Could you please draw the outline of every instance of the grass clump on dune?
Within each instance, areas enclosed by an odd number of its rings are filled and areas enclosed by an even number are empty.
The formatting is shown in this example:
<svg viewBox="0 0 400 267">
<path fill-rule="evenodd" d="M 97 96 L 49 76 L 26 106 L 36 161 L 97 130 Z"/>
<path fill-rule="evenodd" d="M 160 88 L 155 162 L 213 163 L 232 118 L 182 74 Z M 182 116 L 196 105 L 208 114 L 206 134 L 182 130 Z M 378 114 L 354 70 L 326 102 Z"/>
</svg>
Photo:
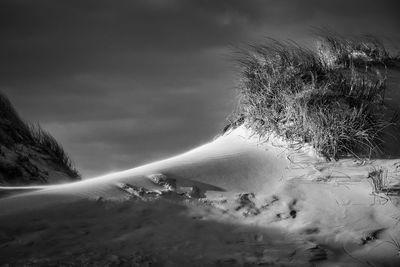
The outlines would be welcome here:
<svg viewBox="0 0 400 267">
<path fill-rule="evenodd" d="M 237 60 L 242 68 L 239 92 L 239 103 L 236 116 L 263 137 L 273 132 L 290 140 L 312 144 L 318 152 L 330 159 L 352 154 L 358 156 L 370 156 L 374 153 L 378 153 L 381 142 L 381 134 L 383 129 L 394 123 L 393 119 L 385 117 L 385 106 L 384 101 L 386 85 L 386 69 L 396 62 L 399 58 L 391 57 L 382 44 L 375 39 L 367 38 L 363 40 L 347 40 L 329 33 L 325 33 L 320 36 L 318 48 L 313 50 L 302 47 L 292 42 L 279 42 L 272 39 L 264 44 L 253 45 L 240 52 Z"/>
<path fill-rule="evenodd" d="M 22 119 L 20 117 L 7 97 L 0 92 L 0 145 L 11 148 L 19 144 L 34 147 L 38 149 L 42 152 L 48 155 L 51 160 L 52 161 L 62 167 L 69 176 L 75 178 L 79 178 L 80 174 L 75 168 L 73 163 L 69 156 L 62 147 L 51 134 L 41 128 L 39 124 L 33 124 L 26 122 Z"/>
<path fill-rule="evenodd" d="M 79 178 L 80 176 L 79 172 L 76 169 L 70 157 L 63 148 L 51 134 L 45 130 L 38 124 L 34 125 L 30 125 L 30 130 L 32 137 L 37 145 L 49 154 L 51 155 L 54 162 L 64 167 L 64 168 L 68 175 L 74 178 Z"/>
</svg>

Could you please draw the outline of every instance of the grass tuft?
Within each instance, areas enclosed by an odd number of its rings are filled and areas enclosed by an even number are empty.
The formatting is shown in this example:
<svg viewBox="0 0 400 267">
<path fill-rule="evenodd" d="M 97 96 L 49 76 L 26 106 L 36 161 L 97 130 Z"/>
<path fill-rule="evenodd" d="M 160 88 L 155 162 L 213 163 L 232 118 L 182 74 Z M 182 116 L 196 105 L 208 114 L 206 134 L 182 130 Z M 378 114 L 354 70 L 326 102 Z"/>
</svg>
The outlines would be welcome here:
<svg viewBox="0 0 400 267">
<path fill-rule="evenodd" d="M 359 67 L 382 66 L 393 66 L 398 61 L 398 57 L 392 56 L 389 53 L 382 42 L 377 38 L 371 35 L 366 35 L 354 37 L 345 37 L 336 32 L 328 30 L 319 30 L 316 35 L 319 37 L 318 48 L 321 57 L 326 59 L 330 64 L 338 66 L 347 67 L 354 65 Z"/>
<path fill-rule="evenodd" d="M 388 183 L 387 170 L 385 170 L 382 168 L 374 168 L 368 175 L 368 179 L 371 179 L 373 187 L 374 193 L 378 194 L 383 192 L 387 191 L 388 187 Z"/>
<path fill-rule="evenodd" d="M 237 53 L 236 60 L 241 67 L 241 80 L 239 90 L 239 103 L 235 117 L 241 119 L 258 134 L 265 136 L 272 132 L 291 140 L 312 144 L 318 152 L 330 159 L 348 155 L 369 156 L 380 153 L 381 137 L 383 129 L 395 123 L 394 119 L 385 117 L 386 68 L 398 59 L 390 56 L 381 43 L 371 37 L 365 41 L 348 40 L 328 32 L 321 34 L 318 49 L 312 50 L 301 46 L 293 42 L 284 42 L 269 40 L 263 44 L 251 45 Z"/>
<path fill-rule="evenodd" d="M 33 146 L 48 154 L 53 162 L 63 167 L 63 168 L 70 177 L 75 178 L 81 177 L 79 173 L 75 168 L 73 163 L 69 156 L 62 147 L 51 134 L 46 131 L 38 124 L 32 124 L 22 120 L 7 97 L 0 92 L 0 143 L 8 147 L 14 146 L 16 144 L 23 144 Z"/>
</svg>

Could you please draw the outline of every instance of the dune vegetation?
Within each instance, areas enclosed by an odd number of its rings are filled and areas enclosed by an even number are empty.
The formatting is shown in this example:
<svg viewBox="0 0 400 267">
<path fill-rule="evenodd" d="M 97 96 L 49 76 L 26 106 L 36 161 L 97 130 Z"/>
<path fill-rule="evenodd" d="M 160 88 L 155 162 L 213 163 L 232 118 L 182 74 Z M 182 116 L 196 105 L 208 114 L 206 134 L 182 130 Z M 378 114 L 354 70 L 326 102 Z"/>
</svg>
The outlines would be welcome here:
<svg viewBox="0 0 400 267">
<path fill-rule="evenodd" d="M 36 180 L 40 175 L 35 158 L 45 159 L 49 163 L 46 169 L 57 166 L 56 169 L 64 173 L 68 176 L 74 179 L 81 178 L 78 172 L 75 168 L 72 161 L 63 148 L 51 134 L 46 131 L 38 124 L 34 124 L 24 121 L 19 115 L 9 100 L 4 94 L 0 93 L 0 151 L 2 156 L 0 162 L 0 174 L 4 174 L 6 181 L 18 179 L 19 176 L 26 176 L 23 171 L 27 169 L 32 181 Z M 16 165 L 24 165 L 23 170 Z M 34 153 L 37 157 L 33 158 Z"/>
<path fill-rule="evenodd" d="M 397 122 L 397 116 L 388 111 L 384 101 L 386 88 L 387 70 L 396 66 L 400 58 L 391 55 L 380 41 L 373 37 L 346 38 L 328 31 L 318 33 L 317 46 L 313 49 L 303 47 L 293 42 L 283 42 L 275 40 L 269 40 L 261 44 L 250 45 L 238 51 L 236 59 L 241 67 L 239 93 L 239 104 L 233 116 L 232 125 L 242 122 L 262 136 L 267 137 L 272 132 L 291 141 L 311 144 L 322 155 L 329 159 L 335 159 L 346 156 L 367 157 L 381 155 L 382 135 L 383 130 Z"/>
</svg>

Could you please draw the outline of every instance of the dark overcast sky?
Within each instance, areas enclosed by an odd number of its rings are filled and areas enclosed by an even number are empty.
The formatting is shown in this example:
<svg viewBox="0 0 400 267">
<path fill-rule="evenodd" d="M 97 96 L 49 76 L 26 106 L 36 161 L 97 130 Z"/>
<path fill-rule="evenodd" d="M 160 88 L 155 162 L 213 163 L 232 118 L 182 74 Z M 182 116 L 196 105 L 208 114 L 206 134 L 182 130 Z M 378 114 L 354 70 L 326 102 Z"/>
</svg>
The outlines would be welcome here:
<svg viewBox="0 0 400 267">
<path fill-rule="evenodd" d="M 224 125 L 224 118 L 229 114 L 235 103 L 235 70 L 228 56 L 232 46 L 259 40 L 265 37 L 284 39 L 289 38 L 306 43 L 313 27 L 328 27 L 346 34 L 371 33 L 377 35 L 394 44 L 400 44 L 400 21 L 398 0 L 335 0 L 192 0 L 123 0 L 119 1 L 91 0 L 34 0 L 0 0 L 0 90 L 8 95 L 24 118 L 39 122 L 62 143 L 86 177 L 135 166 L 181 152 L 210 140 Z"/>
</svg>

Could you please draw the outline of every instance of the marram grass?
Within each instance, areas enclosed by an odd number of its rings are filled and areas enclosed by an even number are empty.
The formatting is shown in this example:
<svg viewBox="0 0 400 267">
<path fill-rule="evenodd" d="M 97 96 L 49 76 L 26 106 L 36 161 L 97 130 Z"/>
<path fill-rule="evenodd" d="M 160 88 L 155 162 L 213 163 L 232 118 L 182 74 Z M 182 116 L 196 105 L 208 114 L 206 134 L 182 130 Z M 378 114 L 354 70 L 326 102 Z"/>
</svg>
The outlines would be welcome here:
<svg viewBox="0 0 400 267">
<path fill-rule="evenodd" d="M 16 144 L 25 144 L 37 147 L 37 148 L 51 156 L 51 160 L 63 167 L 68 174 L 69 175 L 74 178 L 80 177 L 79 173 L 75 168 L 73 163 L 69 156 L 51 134 L 46 131 L 38 124 L 32 124 L 22 120 L 7 97 L 0 92 L 0 122 L 3 124 L 2 131 L 6 131 L 7 135 L 7 140 L 1 140 L 6 137 L 0 135 L 0 144 L 10 147 Z"/>
<path fill-rule="evenodd" d="M 262 136 L 266 136 L 272 132 L 293 141 L 311 143 L 316 150 L 329 159 L 336 159 L 340 157 L 350 155 L 361 157 L 379 154 L 382 141 L 382 130 L 396 122 L 392 118 L 388 118 L 385 114 L 386 71 L 397 62 L 399 58 L 390 56 L 381 42 L 371 37 L 358 40 L 348 40 L 329 33 L 320 34 L 317 50 L 308 49 L 291 42 L 282 42 L 270 40 L 263 44 L 253 45 L 241 50 L 236 58 L 241 68 L 241 77 L 239 89 L 239 103 L 235 113 L 235 118 L 245 122 L 247 126 Z"/>
</svg>

